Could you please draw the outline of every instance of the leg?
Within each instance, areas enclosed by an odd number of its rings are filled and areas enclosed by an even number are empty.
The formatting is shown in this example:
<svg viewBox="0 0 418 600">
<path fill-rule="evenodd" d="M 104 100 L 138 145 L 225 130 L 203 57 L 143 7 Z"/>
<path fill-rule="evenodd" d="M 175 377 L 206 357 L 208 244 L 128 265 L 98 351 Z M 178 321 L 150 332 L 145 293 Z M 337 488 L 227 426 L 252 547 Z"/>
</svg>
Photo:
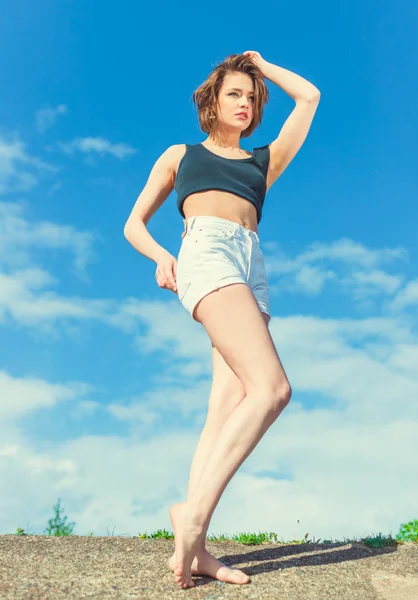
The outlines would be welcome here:
<svg viewBox="0 0 418 600">
<path fill-rule="evenodd" d="M 190 471 L 188 489 L 188 498 L 190 499 L 198 481 L 204 470 L 207 461 L 217 438 L 227 418 L 231 414 L 244 398 L 246 394 L 243 386 L 241 382 L 235 374 L 225 362 L 222 356 L 216 348 L 212 345 L 213 378 L 211 390 L 209 398 L 209 402 L 207 418 L 199 439 L 192 462 Z M 200 550 L 205 550 L 205 536 L 200 543 Z M 267 321 L 271 318 L 264 313 L 264 316 Z"/>
<path fill-rule="evenodd" d="M 190 473 L 188 491 L 188 497 L 190 497 L 193 490 L 204 469 L 208 457 L 214 441 L 218 435 L 228 417 L 244 398 L 246 394 L 243 385 L 236 375 L 225 362 L 222 356 L 216 348 L 212 346 L 213 377 L 211 390 L 209 398 L 207 418 L 193 460 Z"/>
<path fill-rule="evenodd" d="M 190 581 L 190 566 L 194 551 L 228 482 L 287 404 L 291 395 L 291 388 L 266 325 L 251 290 L 245 284 L 234 284 L 222 288 L 204 297 L 195 308 L 196 318 L 202 323 L 214 345 L 243 384 L 246 392 L 246 397 L 227 418 L 192 496 L 187 503 L 187 521 L 184 533 L 181 537 L 175 577 L 180 585 L 187 585 Z"/>
<path fill-rule="evenodd" d="M 242 382 L 246 392 L 246 397 L 227 419 L 195 490 L 187 505 L 191 515 L 203 524 L 209 519 L 227 484 L 267 430 L 276 419 L 290 400 L 291 388 L 267 327 L 252 293 L 246 285 L 236 284 L 223 288 L 203 298 L 197 307 L 195 313 L 226 362 Z"/>
<path fill-rule="evenodd" d="M 225 361 L 217 349 L 212 344 L 213 380 L 209 400 L 208 414 L 192 462 L 189 480 L 188 497 L 190 498 L 204 469 L 215 442 L 227 418 L 245 397 L 245 390 L 241 382 Z M 192 563 L 192 574 L 205 574 L 224 582 L 241 584 L 249 582 L 249 577 L 238 569 L 231 569 L 208 552 L 205 546 L 208 524 Z M 174 530 L 177 530 L 178 511 L 185 503 L 177 503 L 170 508 L 170 516 Z M 174 571 L 176 564 L 174 551 L 168 562 L 170 569 Z M 266 314 L 262 314 L 267 324 L 271 318 Z"/>
<path fill-rule="evenodd" d="M 245 388 L 240 380 L 225 361 L 219 351 L 212 345 L 213 379 L 206 422 L 201 434 L 193 459 L 189 478 L 188 495 L 189 502 L 205 469 L 206 464 L 220 432 L 229 416 L 233 412 L 246 396 Z M 210 523 L 206 524 L 204 536 L 201 541 L 200 549 L 204 551 L 207 531 Z M 267 327 L 271 317 L 265 313 L 261 313 Z"/>
</svg>

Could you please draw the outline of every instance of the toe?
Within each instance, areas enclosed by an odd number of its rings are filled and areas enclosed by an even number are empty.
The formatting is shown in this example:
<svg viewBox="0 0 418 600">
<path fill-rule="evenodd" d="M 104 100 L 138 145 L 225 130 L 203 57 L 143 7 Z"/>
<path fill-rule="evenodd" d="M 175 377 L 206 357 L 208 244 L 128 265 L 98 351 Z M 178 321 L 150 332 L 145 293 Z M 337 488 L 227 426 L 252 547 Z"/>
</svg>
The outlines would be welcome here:
<svg viewBox="0 0 418 600">
<path fill-rule="evenodd" d="M 236 579 L 239 583 L 245 583 L 249 581 L 250 579 L 248 575 L 242 571 L 234 569 L 232 570 Z"/>
<path fill-rule="evenodd" d="M 195 582 L 192 579 L 190 575 L 184 573 L 181 568 L 176 568 L 175 573 L 175 578 L 176 582 L 181 588 L 194 587 L 196 586 Z"/>
</svg>

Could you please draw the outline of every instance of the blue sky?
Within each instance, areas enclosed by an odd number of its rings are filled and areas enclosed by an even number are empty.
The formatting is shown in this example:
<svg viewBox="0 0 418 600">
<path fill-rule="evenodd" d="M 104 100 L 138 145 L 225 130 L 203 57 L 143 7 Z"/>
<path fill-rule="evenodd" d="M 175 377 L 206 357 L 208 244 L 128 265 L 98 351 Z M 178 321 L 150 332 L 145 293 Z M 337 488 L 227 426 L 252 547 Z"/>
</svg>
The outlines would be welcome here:
<svg viewBox="0 0 418 600">
<path fill-rule="evenodd" d="M 309 134 L 299 154 L 267 193 L 259 232 L 271 289 L 271 333 L 294 392 L 291 402 L 229 484 L 213 516 L 208 534 L 273 531 L 283 538 L 339 538 L 397 532 L 401 523 L 418 517 L 416 472 L 418 451 L 418 280 L 416 132 L 416 45 L 413 34 L 417 6 L 353 2 L 342 7 L 331 4 L 254 3 L 197 5 L 189 2 L 139 6 L 133 2 L 44 2 L 36 6 L 18 0 L 1 4 L 0 39 L 2 93 L 0 99 L 0 463 L 2 492 L 0 533 L 13 533 L 18 526 L 42 534 L 59 496 L 77 534 L 120 535 L 171 528 L 169 506 L 186 498 L 189 469 L 206 414 L 212 374 L 211 345 L 203 328 L 191 318 L 171 291 L 159 288 L 155 278 L 156 264 L 135 251 L 123 236 L 123 226 L 158 157 L 172 144 L 204 141 L 191 94 L 227 55 L 255 49 L 268 61 L 300 74 L 321 89 L 321 100 Z M 241 144 L 247 151 L 270 142 L 278 135 L 295 102 L 280 88 L 266 79 L 270 96 L 260 128 Z M 147 225 L 156 241 L 177 257 L 183 226 L 174 191 Z"/>
</svg>

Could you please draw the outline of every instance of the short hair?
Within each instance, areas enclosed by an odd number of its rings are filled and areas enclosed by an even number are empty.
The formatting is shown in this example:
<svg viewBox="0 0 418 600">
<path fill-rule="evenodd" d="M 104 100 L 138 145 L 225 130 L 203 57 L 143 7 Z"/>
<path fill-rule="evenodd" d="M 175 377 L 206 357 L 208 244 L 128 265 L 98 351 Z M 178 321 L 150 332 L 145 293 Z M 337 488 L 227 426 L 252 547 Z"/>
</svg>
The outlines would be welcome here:
<svg viewBox="0 0 418 600">
<path fill-rule="evenodd" d="M 254 85 L 254 101 L 253 105 L 254 109 L 252 121 L 248 127 L 241 132 L 240 138 L 249 137 L 256 128 L 261 125 L 264 105 L 268 103 L 269 95 L 267 87 L 265 83 L 261 69 L 246 55 L 240 54 L 233 54 L 226 57 L 224 61 L 217 66 L 210 74 L 204 82 L 193 92 L 192 98 L 197 108 L 200 127 L 205 133 L 210 133 L 216 123 L 216 119 L 210 118 L 211 113 L 216 116 L 217 110 L 217 102 L 218 96 L 226 75 L 238 72 L 245 73 L 251 77 Z"/>
</svg>

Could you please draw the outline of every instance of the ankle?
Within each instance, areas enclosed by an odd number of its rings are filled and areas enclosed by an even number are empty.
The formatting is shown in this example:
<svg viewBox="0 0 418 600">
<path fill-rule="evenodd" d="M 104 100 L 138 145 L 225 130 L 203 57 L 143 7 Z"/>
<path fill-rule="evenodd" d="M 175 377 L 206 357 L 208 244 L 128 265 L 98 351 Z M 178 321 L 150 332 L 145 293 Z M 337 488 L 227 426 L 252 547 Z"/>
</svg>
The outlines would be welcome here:
<svg viewBox="0 0 418 600">
<path fill-rule="evenodd" d="M 201 510 L 190 504 L 187 501 L 184 506 L 184 514 L 186 517 L 188 522 L 196 528 L 201 530 L 201 533 L 206 533 L 207 525 L 206 520 Z"/>
</svg>

